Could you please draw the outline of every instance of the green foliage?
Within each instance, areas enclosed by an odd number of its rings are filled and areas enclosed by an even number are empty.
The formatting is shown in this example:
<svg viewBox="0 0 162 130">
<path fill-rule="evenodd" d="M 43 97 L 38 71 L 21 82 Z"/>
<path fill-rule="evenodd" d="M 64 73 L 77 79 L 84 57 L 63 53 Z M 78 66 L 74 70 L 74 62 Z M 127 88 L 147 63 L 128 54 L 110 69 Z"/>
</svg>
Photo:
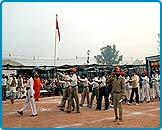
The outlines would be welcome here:
<svg viewBox="0 0 162 130">
<path fill-rule="evenodd" d="M 133 63 L 133 64 L 138 65 L 142 65 L 143 64 L 143 60 L 136 59 Z"/>
<path fill-rule="evenodd" d="M 101 55 L 94 56 L 97 62 L 98 63 L 107 65 L 118 64 L 119 64 L 120 61 L 122 61 L 123 57 L 122 55 L 118 56 L 119 55 L 119 51 L 116 50 L 116 45 L 113 45 L 112 47 L 109 45 L 105 46 L 107 47 L 103 47 L 99 50 L 101 50 Z"/>
</svg>

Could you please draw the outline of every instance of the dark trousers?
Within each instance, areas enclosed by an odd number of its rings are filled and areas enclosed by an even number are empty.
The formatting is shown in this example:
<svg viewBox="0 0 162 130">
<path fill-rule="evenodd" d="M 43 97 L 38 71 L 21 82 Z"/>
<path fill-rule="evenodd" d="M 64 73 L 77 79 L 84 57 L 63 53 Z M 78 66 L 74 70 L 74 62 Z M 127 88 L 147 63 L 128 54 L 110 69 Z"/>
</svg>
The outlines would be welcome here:
<svg viewBox="0 0 162 130">
<path fill-rule="evenodd" d="M 129 103 L 132 103 L 133 101 L 134 92 L 136 95 L 136 103 L 139 103 L 139 99 L 138 88 L 132 88 L 131 96 L 130 99 Z"/>
<path fill-rule="evenodd" d="M 108 84 L 108 95 L 109 103 L 110 101 L 113 106 L 113 96 L 111 95 L 112 89 L 112 84 Z M 110 98 L 109 100 L 109 96 L 111 96 Z"/>
<path fill-rule="evenodd" d="M 103 95 L 104 96 L 105 102 L 105 110 L 107 110 L 109 106 L 108 93 L 108 89 L 106 87 L 103 87 L 99 88 L 99 96 L 97 102 L 97 108 L 95 108 L 101 110 L 102 100 Z"/>
<path fill-rule="evenodd" d="M 6 100 L 6 86 L 2 86 L 2 100 Z"/>
</svg>

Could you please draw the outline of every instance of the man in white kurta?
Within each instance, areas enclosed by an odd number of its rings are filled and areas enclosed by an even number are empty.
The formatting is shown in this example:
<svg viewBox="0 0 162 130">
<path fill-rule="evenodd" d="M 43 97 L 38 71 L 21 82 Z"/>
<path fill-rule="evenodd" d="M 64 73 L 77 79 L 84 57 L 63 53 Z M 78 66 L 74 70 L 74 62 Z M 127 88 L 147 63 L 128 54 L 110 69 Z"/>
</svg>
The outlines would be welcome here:
<svg viewBox="0 0 162 130">
<path fill-rule="evenodd" d="M 153 70 L 152 78 L 151 79 L 153 84 L 152 87 L 152 98 L 155 99 L 156 95 L 157 95 L 160 100 L 160 94 L 159 83 L 160 79 L 158 74 L 156 70 Z"/>
<path fill-rule="evenodd" d="M 18 111 L 17 112 L 21 115 L 23 115 L 23 112 L 27 107 L 30 102 L 30 104 L 32 112 L 32 116 L 31 114 L 32 117 L 37 116 L 37 112 L 36 107 L 34 100 L 34 88 L 33 90 L 34 83 L 33 79 L 31 76 L 27 78 L 27 84 L 26 88 L 27 92 L 26 93 L 26 99 L 24 104 L 22 108 Z"/>
<path fill-rule="evenodd" d="M 12 74 L 8 81 L 8 83 L 10 90 L 11 99 L 11 103 L 14 104 L 14 100 L 16 97 L 16 92 L 17 82 L 18 84 L 16 77 L 15 78 L 14 74 Z"/>
</svg>

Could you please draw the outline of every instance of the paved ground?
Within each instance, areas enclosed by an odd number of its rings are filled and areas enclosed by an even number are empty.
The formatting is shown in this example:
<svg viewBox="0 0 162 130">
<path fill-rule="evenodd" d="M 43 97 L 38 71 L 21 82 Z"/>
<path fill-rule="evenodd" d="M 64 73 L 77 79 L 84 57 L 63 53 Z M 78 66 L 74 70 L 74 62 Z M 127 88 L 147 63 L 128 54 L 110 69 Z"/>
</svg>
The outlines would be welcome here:
<svg viewBox="0 0 162 130">
<path fill-rule="evenodd" d="M 93 108 L 81 107 L 81 113 L 75 113 L 75 111 L 74 111 L 70 114 L 64 112 L 59 110 L 57 107 L 61 100 L 61 96 L 57 96 L 53 97 L 50 97 L 40 98 L 40 101 L 36 103 L 38 113 L 38 117 L 30 117 L 31 113 L 30 104 L 28 107 L 24 112 L 24 116 L 20 116 L 15 112 L 22 107 L 24 102 L 24 99 L 19 99 L 15 100 L 15 104 L 10 104 L 10 100 L 4 101 L 2 103 L 2 128 L 57 128 L 64 128 L 68 127 L 75 128 L 81 127 L 79 128 L 110 128 L 125 127 L 129 128 L 138 127 L 142 128 L 144 127 L 148 128 L 149 127 L 156 127 L 156 128 L 160 127 L 160 103 L 157 99 L 153 102 L 147 103 L 143 103 L 138 106 L 137 107 L 134 103 L 131 107 L 126 104 L 123 105 L 123 112 L 124 124 L 120 125 L 119 125 L 115 122 L 113 122 L 114 118 L 114 116 L 113 107 L 106 111 L 103 110 L 99 111 L 95 111 L 95 105 Z"/>
</svg>

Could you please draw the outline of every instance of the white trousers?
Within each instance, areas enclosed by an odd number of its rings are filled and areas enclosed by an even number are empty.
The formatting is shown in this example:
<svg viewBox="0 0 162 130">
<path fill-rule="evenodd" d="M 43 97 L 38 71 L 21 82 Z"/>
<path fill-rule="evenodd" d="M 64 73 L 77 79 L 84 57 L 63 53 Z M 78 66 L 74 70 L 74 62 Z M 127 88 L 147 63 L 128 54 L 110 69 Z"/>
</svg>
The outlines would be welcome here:
<svg viewBox="0 0 162 130">
<path fill-rule="evenodd" d="M 18 98 L 22 98 L 22 93 L 21 88 L 18 88 Z"/>
<path fill-rule="evenodd" d="M 20 110 L 20 111 L 24 111 L 27 107 L 30 102 L 31 109 L 32 111 L 32 115 L 36 115 L 37 113 L 36 106 L 34 101 L 34 97 L 30 97 L 29 95 L 27 96 L 26 97 L 25 102 L 23 106 Z"/>
<path fill-rule="evenodd" d="M 126 90 L 126 94 L 127 100 L 131 100 L 130 99 L 132 88 L 127 88 Z"/>
<path fill-rule="evenodd" d="M 142 89 L 143 87 L 142 92 L 143 90 L 141 99 L 143 102 L 145 97 L 146 97 L 146 101 L 150 101 L 150 86 L 148 85 L 143 85 Z"/>
<path fill-rule="evenodd" d="M 153 85 L 151 89 L 151 93 L 153 100 L 157 94 L 158 97 L 160 97 L 160 93 L 159 84 L 157 83 Z"/>
</svg>

